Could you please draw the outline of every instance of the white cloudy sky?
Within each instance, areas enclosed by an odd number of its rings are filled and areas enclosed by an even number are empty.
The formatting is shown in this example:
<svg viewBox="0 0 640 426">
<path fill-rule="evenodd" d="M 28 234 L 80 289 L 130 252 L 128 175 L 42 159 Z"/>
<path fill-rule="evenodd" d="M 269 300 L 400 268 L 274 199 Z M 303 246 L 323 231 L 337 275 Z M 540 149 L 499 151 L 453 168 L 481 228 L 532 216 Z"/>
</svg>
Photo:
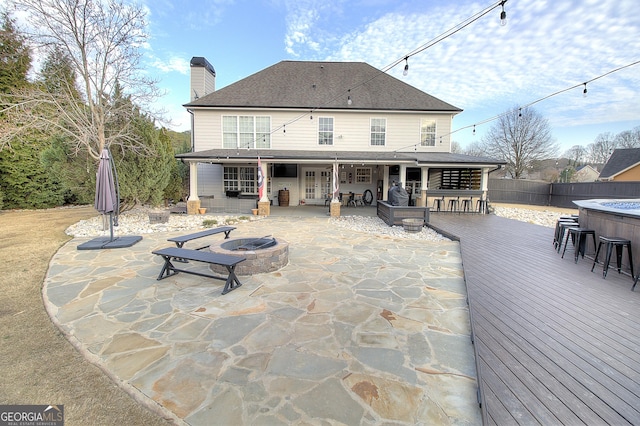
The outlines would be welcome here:
<svg viewBox="0 0 640 426">
<path fill-rule="evenodd" d="M 205 56 L 216 69 L 218 89 L 283 60 L 363 61 L 382 69 L 477 13 L 499 2 L 462 0 L 405 1 L 391 0 L 144 0 L 149 12 L 149 47 L 145 54 L 145 65 L 167 93 L 161 100 L 174 122 L 176 131 L 189 129 L 189 119 L 181 105 L 189 101 L 189 60 L 194 56 Z M 495 121 L 478 126 L 476 137 L 467 127 L 500 114 L 512 107 L 523 106 L 556 92 L 595 78 L 615 69 L 640 61 L 640 17 L 637 0 L 508 0 L 505 5 L 509 23 L 503 27 L 499 25 L 500 6 L 448 39 L 409 58 L 409 76 L 402 76 L 403 62 L 388 72 L 422 90 L 464 110 L 454 120 L 454 129 L 462 129 L 451 136 L 464 147 L 478 139 Z M 549 120 L 554 135 L 563 148 L 591 143 L 601 132 L 617 133 L 640 125 L 640 67 L 639 63 L 588 83 L 588 97 L 582 97 L 583 86 L 535 104 L 534 108 Z"/>
</svg>

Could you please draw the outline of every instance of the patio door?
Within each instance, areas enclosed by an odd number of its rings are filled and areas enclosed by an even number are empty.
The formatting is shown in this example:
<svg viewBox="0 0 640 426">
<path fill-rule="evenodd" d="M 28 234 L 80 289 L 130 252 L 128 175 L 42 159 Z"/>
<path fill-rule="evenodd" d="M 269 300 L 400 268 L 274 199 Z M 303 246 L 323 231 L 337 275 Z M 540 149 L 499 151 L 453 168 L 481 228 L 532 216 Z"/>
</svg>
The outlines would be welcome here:
<svg viewBox="0 0 640 426">
<path fill-rule="evenodd" d="M 327 168 L 303 168 L 304 182 L 304 199 L 306 204 L 323 204 L 326 196 L 331 192 L 331 170 Z"/>
</svg>

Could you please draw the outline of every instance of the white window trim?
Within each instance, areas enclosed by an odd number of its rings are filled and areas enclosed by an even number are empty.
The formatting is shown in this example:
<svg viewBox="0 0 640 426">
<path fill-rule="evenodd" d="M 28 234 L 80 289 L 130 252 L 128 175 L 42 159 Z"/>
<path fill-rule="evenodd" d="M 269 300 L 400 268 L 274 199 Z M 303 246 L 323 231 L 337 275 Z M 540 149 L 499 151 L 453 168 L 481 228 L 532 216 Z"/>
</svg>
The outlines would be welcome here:
<svg viewBox="0 0 640 426">
<path fill-rule="evenodd" d="M 369 134 L 369 142 L 370 146 L 375 147 L 380 147 L 387 146 L 387 129 L 388 131 L 387 118 L 385 117 L 370 117 Z M 372 130 L 373 124 L 373 120 L 384 120 L 384 132 L 377 132 L 374 134 L 383 134 L 384 136 L 384 143 L 382 144 L 374 144 L 373 141 L 373 137 L 372 137 L 374 133 Z"/>
<path fill-rule="evenodd" d="M 437 143 L 437 128 L 438 126 L 437 119 L 433 118 L 422 117 L 420 120 L 419 125 L 419 146 L 424 147 L 435 147 Z M 433 141 L 433 145 L 428 145 L 423 143 L 423 139 L 422 124 L 423 120 L 427 120 L 432 121 L 434 122 Z M 429 134 L 431 133 L 430 131 Z"/>
<path fill-rule="evenodd" d="M 358 184 L 371 184 L 372 180 L 372 168 L 370 167 L 356 167 L 355 172 L 355 183 Z M 360 173 L 362 171 L 365 173 Z"/>
<path fill-rule="evenodd" d="M 331 116 L 321 116 L 323 117 L 318 117 L 317 132 L 318 139 L 317 140 L 317 145 L 320 146 L 332 146 L 334 145 L 335 137 L 335 118 Z M 321 130 L 320 129 L 320 120 L 323 119 L 331 119 L 332 130 L 331 131 L 331 143 L 329 144 L 324 144 L 320 143 L 321 138 L 320 137 Z"/>
<path fill-rule="evenodd" d="M 240 136 L 242 134 L 240 127 L 240 117 L 251 117 L 253 120 L 253 129 L 252 146 L 248 147 L 251 149 L 267 149 L 271 148 L 271 133 L 272 117 L 269 115 L 248 115 L 221 115 L 221 134 L 222 148 L 229 149 L 248 148 L 239 145 L 241 140 Z M 224 123 L 226 117 L 235 118 L 236 126 L 235 137 L 236 147 L 226 147 L 224 137 L 226 133 L 232 134 L 229 132 L 225 132 Z M 258 118 L 267 118 L 269 121 L 269 129 L 265 132 L 258 132 L 256 128 L 256 123 Z M 261 139 L 262 138 L 265 139 L 264 145 Z"/>
</svg>

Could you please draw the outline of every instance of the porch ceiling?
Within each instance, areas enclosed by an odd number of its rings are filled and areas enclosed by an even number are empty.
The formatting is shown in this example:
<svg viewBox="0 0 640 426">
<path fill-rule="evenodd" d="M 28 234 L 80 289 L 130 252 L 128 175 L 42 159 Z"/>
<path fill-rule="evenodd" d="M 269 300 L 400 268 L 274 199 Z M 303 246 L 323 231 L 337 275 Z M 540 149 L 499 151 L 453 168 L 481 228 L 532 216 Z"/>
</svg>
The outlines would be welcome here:
<svg viewBox="0 0 640 426">
<path fill-rule="evenodd" d="M 506 162 L 486 157 L 480 157 L 461 154 L 439 152 L 435 153 L 356 151 L 315 151 L 295 150 L 213 149 L 209 150 L 180 154 L 176 155 L 176 158 L 187 162 L 242 163 L 257 161 L 258 154 L 263 161 L 285 163 L 331 163 L 337 160 L 340 163 L 394 164 L 410 164 L 416 166 L 439 166 L 496 167 Z"/>
</svg>

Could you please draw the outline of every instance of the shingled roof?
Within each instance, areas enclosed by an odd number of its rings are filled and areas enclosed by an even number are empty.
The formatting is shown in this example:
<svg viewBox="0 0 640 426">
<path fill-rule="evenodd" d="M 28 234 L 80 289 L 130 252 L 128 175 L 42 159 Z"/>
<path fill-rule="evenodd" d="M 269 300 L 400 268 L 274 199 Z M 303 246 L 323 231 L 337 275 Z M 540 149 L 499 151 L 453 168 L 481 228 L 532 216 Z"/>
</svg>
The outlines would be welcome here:
<svg viewBox="0 0 640 426">
<path fill-rule="evenodd" d="M 184 105 L 186 107 L 265 108 L 324 109 L 414 111 L 458 113 L 463 111 L 363 62 L 282 61 L 239 81 Z M 351 106 L 346 102 L 349 95 L 352 100 Z"/>
<path fill-rule="evenodd" d="M 614 151 L 600 173 L 599 179 L 603 180 L 611 179 L 617 175 L 635 166 L 640 165 L 640 148 L 628 148 L 624 149 L 615 149 Z"/>
</svg>

